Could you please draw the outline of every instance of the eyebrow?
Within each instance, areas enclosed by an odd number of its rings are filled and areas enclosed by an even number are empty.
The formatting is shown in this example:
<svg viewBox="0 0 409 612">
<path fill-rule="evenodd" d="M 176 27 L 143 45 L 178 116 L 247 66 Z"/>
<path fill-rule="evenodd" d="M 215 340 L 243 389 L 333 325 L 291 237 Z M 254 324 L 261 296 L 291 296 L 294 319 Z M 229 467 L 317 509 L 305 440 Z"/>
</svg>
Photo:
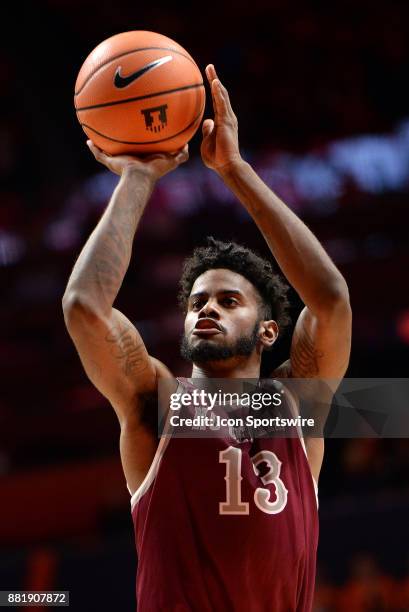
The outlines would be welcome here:
<svg viewBox="0 0 409 612">
<path fill-rule="evenodd" d="M 243 297 L 243 293 L 240 290 L 236 289 L 223 289 L 217 292 L 218 295 L 231 294 L 235 294 L 240 296 Z M 189 299 L 192 299 L 196 297 L 200 297 L 208 295 L 208 292 L 202 291 L 201 292 L 197 292 L 189 296 Z"/>
</svg>

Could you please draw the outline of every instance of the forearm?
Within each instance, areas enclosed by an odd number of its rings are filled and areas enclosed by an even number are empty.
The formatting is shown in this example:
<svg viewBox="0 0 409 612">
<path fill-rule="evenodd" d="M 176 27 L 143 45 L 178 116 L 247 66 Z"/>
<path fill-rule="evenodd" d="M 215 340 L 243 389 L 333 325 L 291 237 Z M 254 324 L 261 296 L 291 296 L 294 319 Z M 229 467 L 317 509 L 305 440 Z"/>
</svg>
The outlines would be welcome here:
<svg viewBox="0 0 409 612">
<path fill-rule="evenodd" d="M 74 295 L 85 302 L 93 310 L 104 314 L 110 311 L 120 288 L 129 265 L 132 251 L 132 246 L 136 230 L 153 188 L 153 181 L 141 171 L 129 168 L 124 170 L 120 180 L 102 217 L 83 248 L 75 264 L 66 289 L 66 297 Z"/>
<path fill-rule="evenodd" d="M 221 174 L 224 181 L 249 212 L 262 233 L 284 275 L 310 309 L 317 312 L 322 308 L 340 298 L 348 298 L 347 286 L 342 276 L 317 239 L 304 223 L 273 193 L 245 161 L 233 165 Z"/>
</svg>

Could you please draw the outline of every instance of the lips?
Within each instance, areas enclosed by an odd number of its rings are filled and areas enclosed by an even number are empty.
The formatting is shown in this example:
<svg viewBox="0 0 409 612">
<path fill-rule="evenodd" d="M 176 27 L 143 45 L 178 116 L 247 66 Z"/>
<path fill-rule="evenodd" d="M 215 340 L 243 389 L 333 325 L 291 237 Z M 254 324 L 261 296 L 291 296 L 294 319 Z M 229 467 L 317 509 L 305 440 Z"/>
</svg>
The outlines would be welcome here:
<svg viewBox="0 0 409 612">
<path fill-rule="evenodd" d="M 197 321 L 192 333 L 199 336 L 209 336 L 217 334 L 222 332 L 221 326 L 214 320 L 210 318 L 202 318 Z"/>
</svg>

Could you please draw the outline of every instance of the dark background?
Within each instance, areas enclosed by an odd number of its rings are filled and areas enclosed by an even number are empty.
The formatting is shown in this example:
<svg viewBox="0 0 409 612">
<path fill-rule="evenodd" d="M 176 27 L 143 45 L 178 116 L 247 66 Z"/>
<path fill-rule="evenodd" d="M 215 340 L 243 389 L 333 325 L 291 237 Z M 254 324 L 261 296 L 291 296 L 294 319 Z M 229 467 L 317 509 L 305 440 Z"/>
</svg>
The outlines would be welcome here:
<svg viewBox="0 0 409 612">
<path fill-rule="evenodd" d="M 0 47 L 0 157 L 1 189 L 0 226 L 1 323 L 0 470 L 0 589 L 70 589 L 72 610 L 134 610 L 135 557 L 128 496 L 118 460 L 118 424 L 108 404 L 88 382 L 62 322 L 61 297 L 75 259 L 103 209 L 117 180 L 91 158 L 73 110 L 73 87 L 79 67 L 95 45 L 112 34 L 131 29 L 156 30 L 176 40 L 191 53 L 202 70 L 213 61 L 230 93 L 239 122 L 242 151 L 267 181 L 316 233 L 348 280 L 354 316 L 353 347 L 349 377 L 407 377 L 409 351 L 408 230 L 409 154 L 407 121 L 409 117 L 409 3 L 337 0 L 330 3 L 274 1 L 185 3 L 42 0 L 16 5 L 16 14 L 4 14 Z M 409 445 L 407 440 L 329 440 L 320 485 L 321 538 L 316 610 L 409 610 L 409 582 L 408 575 Z M 177 350 L 183 319 L 176 306 L 177 283 L 184 257 L 210 233 L 223 240 L 233 238 L 268 255 L 262 238 L 239 204 L 227 195 L 216 177 L 203 168 L 198 157 L 199 135 L 191 143 L 191 161 L 158 185 L 137 236 L 133 261 L 116 305 L 139 327 L 151 354 L 165 361 L 177 375 L 187 372 Z M 277 364 L 288 356 L 289 334 L 276 349 Z M 293 294 L 294 317 L 301 305 Z"/>
</svg>

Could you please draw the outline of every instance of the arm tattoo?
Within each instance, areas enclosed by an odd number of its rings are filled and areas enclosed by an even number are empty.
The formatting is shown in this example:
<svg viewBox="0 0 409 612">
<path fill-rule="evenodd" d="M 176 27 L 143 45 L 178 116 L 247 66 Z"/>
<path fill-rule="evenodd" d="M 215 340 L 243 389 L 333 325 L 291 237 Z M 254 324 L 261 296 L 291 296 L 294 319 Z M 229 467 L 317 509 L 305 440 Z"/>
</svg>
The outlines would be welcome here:
<svg viewBox="0 0 409 612">
<path fill-rule="evenodd" d="M 316 349 L 312 338 L 305 329 L 296 340 L 291 351 L 291 362 L 293 374 L 297 377 L 313 378 L 319 374 L 319 369 L 318 360 L 324 356 L 323 352 Z"/>
<path fill-rule="evenodd" d="M 135 217 L 138 218 L 142 213 L 133 203 L 121 209 L 116 210 L 115 215 L 108 216 L 105 235 L 101 235 L 99 244 L 95 255 L 94 280 L 99 290 L 104 301 L 108 304 L 112 304 L 117 294 L 127 269 L 131 254 L 132 246 L 135 230 Z"/>
<path fill-rule="evenodd" d="M 132 376 L 139 375 L 149 367 L 149 361 L 143 341 L 131 326 L 121 325 L 119 324 L 112 327 L 106 335 L 105 340 L 112 345 L 111 354 L 120 362 L 122 370 L 126 376 Z"/>
<path fill-rule="evenodd" d="M 106 308 L 112 306 L 121 285 L 130 261 L 135 232 L 151 190 L 143 183 L 121 183 L 114 194 L 108 207 L 96 228 L 84 247 L 74 268 L 69 284 L 75 284 L 83 290 L 99 307 Z"/>
</svg>

